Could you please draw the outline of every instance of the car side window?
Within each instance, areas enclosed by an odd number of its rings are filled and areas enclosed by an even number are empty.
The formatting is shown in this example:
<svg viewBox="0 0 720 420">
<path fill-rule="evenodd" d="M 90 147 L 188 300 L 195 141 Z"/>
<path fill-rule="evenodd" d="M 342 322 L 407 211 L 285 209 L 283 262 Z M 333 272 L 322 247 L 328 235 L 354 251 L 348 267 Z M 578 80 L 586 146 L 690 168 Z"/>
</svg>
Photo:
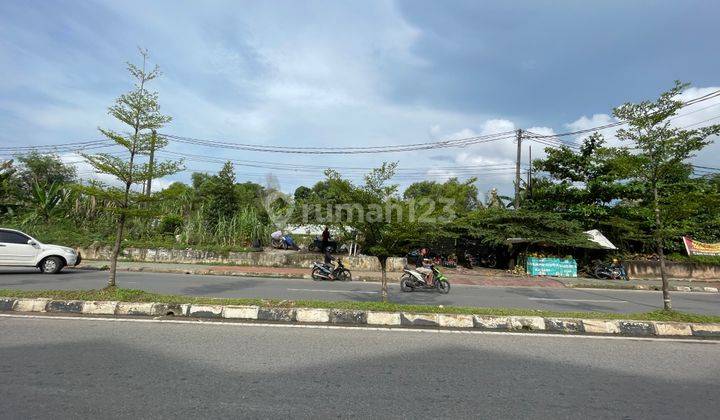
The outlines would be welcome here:
<svg viewBox="0 0 720 420">
<path fill-rule="evenodd" d="M 0 231 L 0 243 L 21 244 L 26 244 L 30 238 L 24 235 L 15 232 L 7 231 Z"/>
</svg>

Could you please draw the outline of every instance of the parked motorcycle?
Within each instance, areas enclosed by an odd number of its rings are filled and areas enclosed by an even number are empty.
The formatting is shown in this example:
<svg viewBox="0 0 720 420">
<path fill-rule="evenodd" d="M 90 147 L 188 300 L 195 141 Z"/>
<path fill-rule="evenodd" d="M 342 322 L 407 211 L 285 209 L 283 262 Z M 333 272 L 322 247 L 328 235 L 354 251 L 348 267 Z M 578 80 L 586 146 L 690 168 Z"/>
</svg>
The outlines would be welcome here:
<svg viewBox="0 0 720 420">
<path fill-rule="evenodd" d="M 431 268 L 433 272 L 434 280 L 434 284 L 432 285 L 427 284 L 422 274 L 406 266 L 400 280 L 401 291 L 405 292 L 411 292 L 415 290 L 436 290 L 443 294 L 449 293 L 450 289 L 450 284 L 446 277 L 437 269 L 435 265 L 432 265 Z"/>
<path fill-rule="evenodd" d="M 465 258 L 471 268 L 479 266 L 490 268 L 496 268 L 498 263 L 496 254 L 492 253 L 481 255 L 474 255 L 469 252 L 465 252 Z"/>
<path fill-rule="evenodd" d="M 323 243 L 322 238 L 316 237 L 313 242 L 308 245 L 308 250 L 312 252 L 324 252 Z M 337 241 L 331 241 L 328 241 L 326 247 L 330 247 L 333 253 L 337 252 L 338 248 Z"/>
<path fill-rule="evenodd" d="M 623 267 L 621 266 L 616 266 L 600 261 L 596 261 L 592 271 L 592 275 L 596 278 L 600 279 L 623 280 L 628 280 L 627 276 Z"/>
<path fill-rule="evenodd" d="M 285 235 L 279 238 L 271 238 L 271 247 L 278 249 L 286 249 L 284 250 L 290 249 L 299 250 L 299 248 L 294 241 L 290 235 Z"/>
<path fill-rule="evenodd" d="M 338 259 L 335 267 L 331 272 L 326 264 L 319 262 L 314 262 L 311 274 L 313 280 L 325 280 L 352 281 L 352 276 L 350 270 L 346 269 L 342 263 L 342 259 Z M 330 275 L 332 272 L 332 279 Z"/>
<path fill-rule="evenodd" d="M 491 254 L 484 255 L 479 257 L 479 261 L 480 265 L 481 265 L 488 268 L 493 268 L 497 267 L 497 258 L 495 254 L 491 253 Z"/>
</svg>

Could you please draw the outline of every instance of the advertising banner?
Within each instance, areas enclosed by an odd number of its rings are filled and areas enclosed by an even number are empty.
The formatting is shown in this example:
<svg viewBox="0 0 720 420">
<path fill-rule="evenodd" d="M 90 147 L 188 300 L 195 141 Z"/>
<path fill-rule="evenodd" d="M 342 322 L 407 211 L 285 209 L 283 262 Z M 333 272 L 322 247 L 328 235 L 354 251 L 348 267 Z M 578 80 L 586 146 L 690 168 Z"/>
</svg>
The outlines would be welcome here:
<svg viewBox="0 0 720 420">
<path fill-rule="evenodd" d="M 534 276 L 544 276 L 567 277 L 577 277 L 577 262 L 573 259 L 549 258 L 545 258 L 527 257 L 527 274 Z"/>
<path fill-rule="evenodd" d="M 692 238 L 687 237 L 683 237 L 684 245 L 685 243 L 686 250 L 689 256 L 697 255 L 708 256 L 720 256 L 720 243 L 705 243 L 693 240 Z"/>
</svg>

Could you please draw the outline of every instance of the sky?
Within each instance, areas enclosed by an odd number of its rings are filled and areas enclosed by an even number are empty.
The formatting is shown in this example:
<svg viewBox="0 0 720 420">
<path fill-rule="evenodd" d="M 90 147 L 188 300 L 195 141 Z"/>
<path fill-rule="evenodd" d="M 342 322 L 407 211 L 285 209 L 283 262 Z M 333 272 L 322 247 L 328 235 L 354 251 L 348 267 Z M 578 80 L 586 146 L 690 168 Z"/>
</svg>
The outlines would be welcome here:
<svg viewBox="0 0 720 420">
<path fill-rule="evenodd" d="M 0 146 L 46 145 L 100 139 L 98 127 L 122 129 L 106 112 L 116 97 L 133 87 L 124 62 L 139 62 L 138 46 L 149 49 L 152 64 L 158 64 L 164 75 L 149 86 L 159 93 L 162 110 L 174 119 L 161 133 L 231 142 L 276 146 L 355 147 L 420 143 L 495 133 L 521 128 L 544 134 L 560 133 L 614 122 L 611 111 L 615 105 L 655 98 L 678 79 L 694 85 L 682 95 L 687 100 L 720 88 L 716 24 L 720 3 L 707 1 L 512 1 L 135 1 L 4 1 L 0 5 Z M 516 144 L 510 139 L 466 147 L 367 155 L 294 155 L 214 149 L 170 142 L 166 151 L 204 156 L 185 161 L 186 171 L 154 183 L 161 188 L 173 181 L 189 182 L 191 170 L 217 172 L 223 159 L 368 169 L 395 160 L 401 169 L 395 181 L 403 187 L 414 181 L 476 176 L 482 194 L 495 187 L 505 194 L 511 194 Z M 281 171 L 236 165 L 237 180 L 264 183 L 271 172 L 286 193 L 324 178 L 321 170 Z M 688 126 L 720 115 L 720 97 L 685 110 L 675 123 Z M 714 143 L 694 158 L 697 164 L 720 167 L 720 144 Z M 64 153 L 62 159 L 77 165 L 81 177 L 96 177 L 77 155 Z M 528 165 L 528 146 L 532 145 L 533 159 L 543 155 L 542 144 L 523 143 L 523 165 Z M 345 172 L 359 183 L 360 169 Z M 177 156 L 162 152 L 161 159 Z"/>
</svg>

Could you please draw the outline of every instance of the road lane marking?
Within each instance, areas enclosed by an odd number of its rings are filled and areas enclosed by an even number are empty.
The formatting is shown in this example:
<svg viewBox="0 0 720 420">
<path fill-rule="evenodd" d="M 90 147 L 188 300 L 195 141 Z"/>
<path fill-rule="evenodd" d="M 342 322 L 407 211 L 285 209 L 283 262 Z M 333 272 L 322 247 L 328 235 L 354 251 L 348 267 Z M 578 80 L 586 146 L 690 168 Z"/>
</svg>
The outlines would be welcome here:
<svg viewBox="0 0 720 420">
<path fill-rule="evenodd" d="M 622 300 L 604 300 L 582 299 L 576 299 L 554 298 L 530 297 L 529 296 L 528 300 L 545 301 L 556 301 L 579 302 L 583 302 L 606 303 L 629 303 L 628 301 Z"/>
<path fill-rule="evenodd" d="M 306 289 L 288 288 L 287 291 L 306 291 L 315 292 L 338 293 L 352 293 L 373 294 L 377 294 L 380 292 L 376 291 L 348 291 L 328 289 Z"/>
<path fill-rule="evenodd" d="M 663 338 L 587 335 L 557 334 L 528 332 L 486 331 L 464 330 L 450 330 L 419 328 L 385 327 L 372 327 L 329 325 L 287 324 L 274 324 L 258 322 L 214 321 L 192 320 L 157 319 L 141 318 L 137 319 L 104 317 L 36 315 L 0 314 L 0 318 L 13 318 L 35 320 L 41 319 L 50 320 L 96 321 L 115 322 L 156 323 L 171 323 L 210 326 L 284 328 L 318 329 L 331 330 L 353 330 L 386 332 L 452 334 L 475 335 L 523 336 L 530 338 L 588 339 L 605 340 L 625 340 L 663 342 L 680 342 L 709 345 L 720 345 L 720 340 Z"/>
</svg>

